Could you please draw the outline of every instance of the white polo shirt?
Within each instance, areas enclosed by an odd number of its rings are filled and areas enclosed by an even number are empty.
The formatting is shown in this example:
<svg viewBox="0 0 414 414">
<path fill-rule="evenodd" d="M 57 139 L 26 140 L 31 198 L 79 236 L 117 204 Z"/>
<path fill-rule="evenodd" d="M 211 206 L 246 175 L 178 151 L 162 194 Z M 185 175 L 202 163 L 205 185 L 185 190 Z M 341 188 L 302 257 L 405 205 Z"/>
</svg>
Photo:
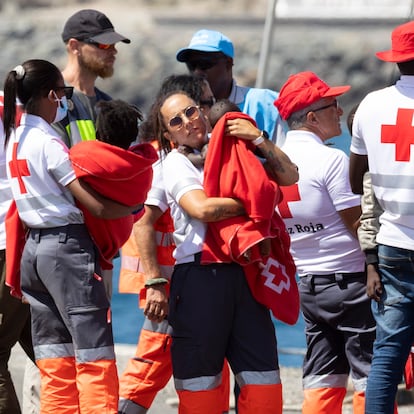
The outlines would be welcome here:
<svg viewBox="0 0 414 414">
<path fill-rule="evenodd" d="M 8 143 L 6 155 L 7 163 L 7 173 L 20 218 L 30 228 L 46 228 L 62 226 L 69 224 L 79 224 L 84 222 L 82 213 L 76 206 L 72 194 L 65 186 L 72 182 L 76 177 L 68 155 L 68 149 L 48 123 L 40 117 L 23 113 L 20 125 L 12 135 Z M 11 169 L 10 161 L 16 160 L 18 166 Z"/>
<path fill-rule="evenodd" d="M 296 130 L 287 132 L 286 144 L 281 148 L 299 168 L 299 180 L 297 184 L 287 187 L 281 187 L 284 195 L 284 199 L 278 208 L 281 215 L 284 220 L 291 239 L 291 251 L 294 258 L 299 276 L 303 276 L 307 274 L 328 274 L 340 272 L 347 273 L 364 271 L 365 260 L 357 239 L 349 232 L 339 215 L 338 211 L 360 205 L 360 197 L 352 193 L 349 182 L 349 159 L 343 151 L 329 147 L 316 135 L 310 132 Z"/>
</svg>

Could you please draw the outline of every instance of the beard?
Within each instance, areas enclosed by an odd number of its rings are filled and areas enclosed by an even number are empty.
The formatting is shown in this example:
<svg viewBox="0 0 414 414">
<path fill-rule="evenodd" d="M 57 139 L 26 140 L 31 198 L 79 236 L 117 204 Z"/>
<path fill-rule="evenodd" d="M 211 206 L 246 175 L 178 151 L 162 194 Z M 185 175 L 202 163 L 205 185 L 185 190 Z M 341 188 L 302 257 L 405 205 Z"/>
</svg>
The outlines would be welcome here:
<svg viewBox="0 0 414 414">
<path fill-rule="evenodd" d="M 113 64 L 107 64 L 104 60 L 93 55 L 84 54 L 84 55 L 79 56 L 79 65 L 83 68 L 93 73 L 98 77 L 104 78 L 108 78 L 112 76 L 114 72 Z"/>
</svg>

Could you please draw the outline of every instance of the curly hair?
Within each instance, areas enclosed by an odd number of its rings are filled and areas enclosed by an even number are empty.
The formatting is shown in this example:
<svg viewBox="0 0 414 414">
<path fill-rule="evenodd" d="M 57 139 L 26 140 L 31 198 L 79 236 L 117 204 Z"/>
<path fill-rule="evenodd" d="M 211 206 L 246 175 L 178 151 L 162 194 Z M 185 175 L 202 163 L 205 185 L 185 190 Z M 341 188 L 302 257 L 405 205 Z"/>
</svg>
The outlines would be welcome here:
<svg viewBox="0 0 414 414">
<path fill-rule="evenodd" d="M 135 106 L 121 100 L 112 100 L 110 101 L 101 101 L 97 103 L 96 108 L 97 112 L 96 129 L 96 138 L 100 141 L 126 149 L 130 146 L 131 143 L 137 139 L 139 128 L 139 122 L 143 120 L 143 116 L 140 110 Z"/>
<path fill-rule="evenodd" d="M 213 105 L 210 110 L 208 117 L 209 120 L 212 128 L 213 128 L 218 121 L 225 113 L 230 112 L 241 112 L 240 108 L 234 103 L 227 99 L 221 99 L 216 102 Z"/>
</svg>

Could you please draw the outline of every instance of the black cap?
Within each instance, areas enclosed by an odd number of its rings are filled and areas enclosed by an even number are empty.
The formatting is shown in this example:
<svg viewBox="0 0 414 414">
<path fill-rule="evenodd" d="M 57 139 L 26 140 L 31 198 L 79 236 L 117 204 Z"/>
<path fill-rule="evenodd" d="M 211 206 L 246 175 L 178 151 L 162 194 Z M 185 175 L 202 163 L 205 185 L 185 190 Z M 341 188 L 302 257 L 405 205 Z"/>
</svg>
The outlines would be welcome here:
<svg viewBox="0 0 414 414">
<path fill-rule="evenodd" d="M 71 38 L 72 38 L 82 41 L 89 40 L 97 43 L 108 44 L 114 44 L 120 41 L 126 43 L 130 43 L 130 39 L 126 38 L 115 31 L 112 24 L 105 14 L 95 10 L 89 9 L 85 9 L 77 12 L 69 18 L 65 24 L 62 34 L 62 38 L 65 43 Z"/>
</svg>

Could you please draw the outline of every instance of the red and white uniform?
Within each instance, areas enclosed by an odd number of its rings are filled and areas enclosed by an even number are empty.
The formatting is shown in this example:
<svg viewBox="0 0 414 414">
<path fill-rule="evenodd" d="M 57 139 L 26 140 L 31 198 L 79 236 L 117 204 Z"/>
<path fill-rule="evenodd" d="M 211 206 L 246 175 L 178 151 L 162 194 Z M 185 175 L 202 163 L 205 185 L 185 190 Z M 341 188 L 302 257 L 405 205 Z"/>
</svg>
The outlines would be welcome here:
<svg viewBox="0 0 414 414">
<path fill-rule="evenodd" d="M 291 238 L 291 251 L 294 257 L 299 276 L 310 274 L 328 274 L 338 272 L 359 272 L 364 270 L 364 258 L 357 240 L 348 230 L 338 214 L 338 211 L 360 205 L 360 197 L 352 193 L 348 179 L 349 159 L 343 151 L 326 146 L 319 137 L 310 132 L 296 130 L 288 132 L 288 138 L 282 149 L 299 166 L 300 178 L 298 183 L 292 186 L 283 188 L 284 198 L 279 208 Z"/>
<path fill-rule="evenodd" d="M 206 414 L 222 412 L 222 382 L 224 357 L 228 360 L 241 390 L 238 400 L 238 412 L 242 414 L 255 412 L 268 413 L 282 413 L 282 391 L 277 359 L 275 333 L 268 309 L 261 305 L 253 298 L 242 267 L 236 263 L 213 263 L 201 265 L 201 253 L 207 230 L 207 224 L 192 217 L 186 213 L 179 203 L 181 198 L 188 192 L 195 190 L 203 190 L 203 170 L 195 167 L 185 155 L 173 149 L 162 162 L 163 172 L 163 179 L 171 212 L 174 222 L 174 239 L 177 246 L 174 255 L 176 262 L 171 281 L 168 319 L 173 329 L 171 353 L 175 385 L 179 398 L 179 412 L 183 414 L 197 413 Z M 243 342 L 244 346 L 240 347 L 240 338 L 244 338 Z"/>
<path fill-rule="evenodd" d="M 84 220 L 81 212 L 75 205 L 73 195 L 64 187 L 76 178 L 68 154 L 68 149 L 56 135 L 56 133 L 47 122 L 37 116 L 23 114 L 20 125 L 11 137 L 7 147 L 8 175 L 21 220 L 30 228 L 45 228 L 63 226 L 69 224 L 81 224 Z M 11 169 L 9 161 L 17 159 L 17 168 Z"/>
<path fill-rule="evenodd" d="M 338 212 L 360 205 L 360 197 L 352 193 L 349 181 L 349 159 L 343 151 L 329 147 L 314 133 L 301 130 L 288 131 L 283 150 L 298 167 L 300 175 L 298 183 L 292 186 L 282 188 L 284 198 L 278 208 L 291 236 L 291 249 L 300 278 L 299 284 L 300 302 L 305 324 L 307 350 L 303 366 L 304 401 L 302 409 L 303 414 L 322 412 L 341 413 L 349 376 L 354 387 L 354 414 L 364 413 L 366 383 L 371 363 L 372 349 L 375 333 L 375 325 L 370 308 L 370 301 L 366 294 L 365 258 L 357 240 L 346 227 Z"/>
<path fill-rule="evenodd" d="M 381 225 L 376 239 L 378 243 L 414 251 L 414 189 L 412 185 L 413 175 L 413 156 L 411 150 L 414 139 L 414 128 L 413 124 L 414 110 L 414 76 L 404 76 L 394 85 L 368 94 L 360 104 L 354 118 L 351 152 L 360 155 L 368 155 L 369 169 L 375 194 L 384 212 L 381 216 L 380 221 Z"/>
<path fill-rule="evenodd" d="M 7 150 L 7 171 L 19 217 L 29 229 L 20 264 L 22 290 L 31 307 L 33 343 L 37 365 L 41 374 L 41 411 L 50 413 L 59 407 L 61 412 L 116 413 L 118 404 L 118 381 L 112 331 L 109 315 L 109 304 L 101 278 L 96 249 L 86 228 L 81 211 L 76 207 L 74 199 L 67 187 L 76 177 L 69 158 L 68 149 L 45 120 L 38 116 L 24 114 L 19 126 L 9 139 Z"/>
</svg>

